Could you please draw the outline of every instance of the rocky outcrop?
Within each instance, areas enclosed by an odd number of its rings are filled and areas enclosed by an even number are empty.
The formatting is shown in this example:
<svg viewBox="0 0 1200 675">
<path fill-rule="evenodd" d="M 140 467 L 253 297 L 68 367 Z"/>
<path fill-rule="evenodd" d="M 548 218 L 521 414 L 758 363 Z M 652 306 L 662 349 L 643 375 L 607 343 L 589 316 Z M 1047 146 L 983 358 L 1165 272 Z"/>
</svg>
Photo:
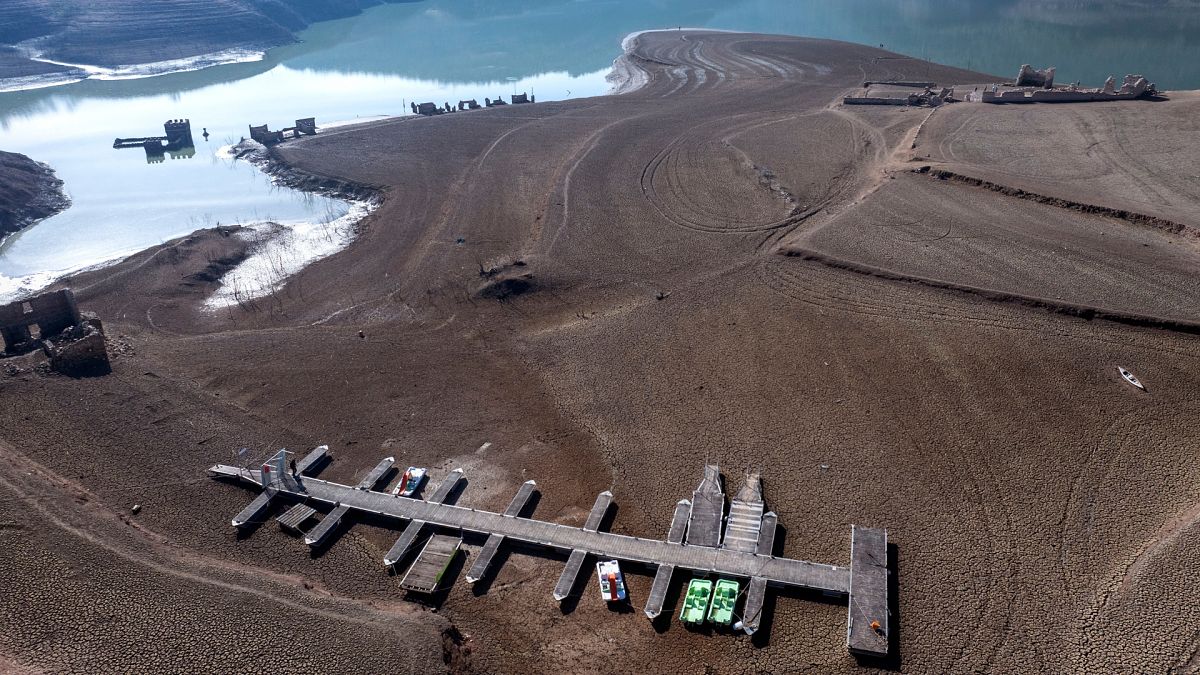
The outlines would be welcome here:
<svg viewBox="0 0 1200 675">
<path fill-rule="evenodd" d="M 0 183 L 5 189 L 0 190 L 0 239 L 45 218 L 56 214 L 69 206 L 70 202 L 63 190 L 63 183 L 49 166 L 35 161 L 24 155 L 0 151 Z"/>
</svg>

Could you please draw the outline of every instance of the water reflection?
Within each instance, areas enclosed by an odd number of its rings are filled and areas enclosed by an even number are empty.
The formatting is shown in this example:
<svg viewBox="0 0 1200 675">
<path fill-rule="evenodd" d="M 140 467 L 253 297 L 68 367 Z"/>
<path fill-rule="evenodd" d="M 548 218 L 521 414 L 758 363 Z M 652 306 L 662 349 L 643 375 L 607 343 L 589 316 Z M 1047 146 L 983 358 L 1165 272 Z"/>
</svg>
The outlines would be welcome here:
<svg viewBox="0 0 1200 675">
<path fill-rule="evenodd" d="M 1010 76 L 1022 62 L 1057 66 L 1061 81 L 1102 82 L 1109 74 L 1142 73 L 1165 88 L 1200 88 L 1200 62 L 1194 58 L 1200 37 L 1200 14 L 1193 3 L 1122 1 L 1064 3 L 1053 0 L 845 0 L 833 4 L 824 0 L 660 0 L 652 3 L 617 0 L 478 0 L 467 4 L 455 0 L 379 5 L 358 17 L 316 24 L 301 34 L 302 42 L 269 51 L 264 60 L 138 80 L 90 80 L 60 87 L 0 95 L 0 129 L 13 117 L 49 113 L 73 99 L 119 98 L 124 99 L 173 95 L 260 76 L 282 65 L 303 72 L 401 76 L 412 79 L 461 84 L 523 79 L 552 70 L 577 76 L 603 69 L 615 58 L 620 38 L 634 30 L 686 26 L 802 35 L 884 45 L 891 50 L 970 69 Z"/>
<path fill-rule="evenodd" d="M 56 168 L 74 202 L 73 208 L 0 245 L 0 278 L 74 267 L 130 252 L 205 225 L 270 220 L 293 222 L 325 217 L 329 208 L 347 210 L 344 204 L 315 203 L 290 191 L 277 189 L 252 168 L 219 155 L 218 148 L 238 142 L 252 125 L 313 116 L 320 127 L 336 121 L 412 113 L 413 103 L 430 102 L 442 109 L 524 92 L 540 100 L 597 95 L 608 90 L 604 77 L 625 35 L 640 29 L 685 26 L 804 35 L 886 45 L 890 50 L 1011 78 L 1021 63 L 1058 66 L 1058 80 L 1098 85 L 1110 74 L 1143 73 L 1163 88 L 1200 88 L 1200 61 L 1196 61 L 1200 16 L 1190 3 L 1123 1 L 1064 3 L 1054 0 L 842 0 L 656 0 L 652 2 L 625 0 L 427 0 L 378 6 L 358 17 L 315 25 L 301 34 L 302 42 L 270 51 L 264 60 L 138 80 L 90 80 L 60 87 L 0 94 L 0 148 L 29 155 Z M 211 134 L 212 141 L 197 151 L 194 142 L 146 149 L 147 164 L 113 158 L 110 140 L 186 117 Z M 198 152 L 210 162 L 165 161 L 194 158 Z"/>
</svg>

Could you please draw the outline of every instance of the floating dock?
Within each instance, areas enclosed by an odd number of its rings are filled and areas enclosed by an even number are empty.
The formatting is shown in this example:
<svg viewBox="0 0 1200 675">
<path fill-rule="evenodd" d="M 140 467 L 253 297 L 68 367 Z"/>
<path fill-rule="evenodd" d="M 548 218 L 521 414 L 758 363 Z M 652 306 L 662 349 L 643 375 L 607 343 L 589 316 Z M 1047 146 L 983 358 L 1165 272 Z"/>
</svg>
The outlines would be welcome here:
<svg viewBox="0 0 1200 675">
<path fill-rule="evenodd" d="M 723 539 L 724 495 L 718 466 L 708 465 L 691 501 L 678 502 L 666 541 L 609 533 L 602 528 L 614 496 L 606 490 L 597 498 L 583 527 L 574 527 L 520 516 L 537 489 L 533 481 L 524 482 L 503 514 L 445 503 L 462 479 L 462 470 L 454 470 L 425 500 L 402 497 L 385 492 L 393 458 L 382 460 L 356 487 L 312 478 L 329 453 L 323 445 L 288 470 L 288 452 L 282 450 L 256 470 L 218 464 L 208 470 L 214 478 L 231 479 L 262 488 L 262 492 L 232 522 L 236 528 L 259 522 L 273 502 L 331 506 L 328 514 L 305 538 L 313 546 L 325 543 L 342 522 L 357 513 L 409 523 L 383 561 L 394 566 L 416 547 L 427 529 L 430 535 L 400 585 L 420 593 L 437 591 L 441 576 L 458 549 L 463 531 L 486 536 L 484 547 L 466 575 L 472 584 L 489 573 L 494 557 L 506 540 L 568 553 L 565 569 L 554 587 L 553 597 L 560 601 L 572 595 L 587 559 L 615 559 L 653 567 L 656 571 L 644 612 L 651 619 L 660 616 L 675 569 L 688 569 L 700 575 L 747 580 L 747 597 L 738 625 L 750 635 L 759 629 L 765 595 L 769 586 L 805 588 L 848 599 L 847 647 L 852 653 L 885 657 L 889 649 L 887 535 L 883 529 L 851 527 L 851 564 L 847 568 L 773 556 L 777 516 L 772 512 L 763 513 L 760 478 L 752 474 L 734 499 Z M 297 527 L 314 514 L 292 508 L 281 516 L 281 525 Z M 432 530 L 455 532 L 457 536 L 438 534 Z"/>
<path fill-rule="evenodd" d="M 442 535 L 433 535 L 427 541 L 422 551 L 401 581 L 401 587 L 412 591 L 424 593 L 433 593 L 437 591 L 443 575 L 457 553 L 461 545 L 461 538 Z"/>
</svg>

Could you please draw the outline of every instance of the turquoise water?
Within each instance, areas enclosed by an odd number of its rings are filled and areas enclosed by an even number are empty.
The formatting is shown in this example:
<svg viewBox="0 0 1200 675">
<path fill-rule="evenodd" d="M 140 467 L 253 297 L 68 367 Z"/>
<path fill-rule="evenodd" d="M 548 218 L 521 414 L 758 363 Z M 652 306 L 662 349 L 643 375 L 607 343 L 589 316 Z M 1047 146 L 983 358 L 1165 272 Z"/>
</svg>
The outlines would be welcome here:
<svg viewBox="0 0 1200 675">
<path fill-rule="evenodd" d="M 530 92 L 542 100 L 598 95 L 608 91 L 605 76 L 624 35 L 640 29 L 689 26 L 827 37 L 865 43 L 953 65 L 1012 77 L 1020 63 L 1058 66 L 1058 80 L 1100 84 L 1108 74 L 1143 73 L 1162 88 L 1200 88 L 1200 10 L 1170 2 L 1093 2 L 878 0 L 617 1 L 549 0 L 431 1 L 377 7 L 358 17 L 315 25 L 302 35 L 303 43 L 273 50 L 261 61 L 142 79 L 111 81 L 91 80 L 57 87 L 0 94 L 0 149 L 25 153 L 56 168 L 72 198 L 73 207 L 0 244 L 0 297 L 43 282 L 54 274 L 112 259 L 202 227 L 237 222 L 326 220 L 344 215 L 348 205 L 275 187 L 251 166 L 219 157 L 218 149 L 245 136 L 248 123 L 287 127 L 298 117 L 316 116 L 319 124 L 371 116 L 407 114 L 409 101 L 449 101 Z M 112 150 L 113 137 L 159 135 L 165 119 L 191 118 L 197 147 L 195 156 L 149 164 L 142 150 Z M 207 142 L 199 136 L 205 126 L 211 134 Z"/>
</svg>

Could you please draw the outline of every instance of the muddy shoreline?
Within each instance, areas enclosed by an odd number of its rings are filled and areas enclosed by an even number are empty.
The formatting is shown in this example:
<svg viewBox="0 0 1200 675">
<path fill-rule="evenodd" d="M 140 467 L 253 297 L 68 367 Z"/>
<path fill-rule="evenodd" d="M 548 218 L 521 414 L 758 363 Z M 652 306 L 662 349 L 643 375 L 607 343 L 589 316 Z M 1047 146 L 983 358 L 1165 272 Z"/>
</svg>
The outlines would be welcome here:
<svg viewBox="0 0 1200 675">
<path fill-rule="evenodd" d="M 462 466 L 468 482 L 457 504 L 501 512 L 525 480 L 537 480 L 536 518 L 580 526 L 599 492 L 614 493 L 613 532 L 661 539 L 707 461 L 719 461 L 733 490 L 743 470 L 762 470 L 766 506 L 779 515 L 781 556 L 845 565 L 851 525 L 885 527 L 896 550 L 895 658 L 882 666 L 908 672 L 1154 672 L 1197 661 L 1194 635 L 1177 627 L 1200 622 L 1192 574 L 1200 498 L 1200 359 L 1195 336 L 1158 320 L 1200 321 L 1195 237 L 1121 215 L 1143 214 L 1192 227 L 1200 200 L 1192 126 L 1200 100 L 1015 110 L 955 103 L 932 113 L 839 106 L 866 78 L 972 84 L 988 77 L 849 43 L 776 36 L 685 32 L 642 33 L 627 48 L 644 84 L 628 94 L 363 125 L 284 143 L 263 160 L 288 185 L 383 199 L 352 245 L 301 270 L 265 306 L 202 310 L 219 274 L 247 253 L 238 231 L 200 232 L 75 278 L 82 309 L 97 312 L 124 346 L 110 377 L 72 380 L 25 367 L 1 378 L 0 437 L 0 539 L 9 555 L 0 580 L 16 592 L 0 595 L 0 661 L 49 670 L 241 670 L 249 660 L 271 669 L 517 672 L 863 672 L 845 646 L 847 607 L 833 600 L 770 592 L 764 628 L 752 638 L 642 618 L 653 571 L 628 567 L 629 607 L 611 611 L 589 585 L 561 606 L 550 595 L 567 556 L 503 548 L 493 574 L 471 587 L 455 568 L 442 594 L 416 599 L 379 562 L 402 532 L 397 525 L 355 520 L 316 553 L 268 519 L 240 537 L 228 524 L 254 492 L 205 478 L 205 469 L 250 447 L 253 461 L 283 446 L 301 453 L 326 442 L 335 456 L 320 478 L 352 484 L 383 457 L 429 469 L 431 483 Z M 261 650 L 310 634 L 325 636 L 319 648 Z M 924 165 L 1016 190 L 913 173 Z M 686 573 L 677 572 L 664 614 L 677 616 Z M 1139 376 L 1145 392 L 1122 380 L 1117 365 Z M 482 542 L 468 538 L 465 570 Z"/>
</svg>

